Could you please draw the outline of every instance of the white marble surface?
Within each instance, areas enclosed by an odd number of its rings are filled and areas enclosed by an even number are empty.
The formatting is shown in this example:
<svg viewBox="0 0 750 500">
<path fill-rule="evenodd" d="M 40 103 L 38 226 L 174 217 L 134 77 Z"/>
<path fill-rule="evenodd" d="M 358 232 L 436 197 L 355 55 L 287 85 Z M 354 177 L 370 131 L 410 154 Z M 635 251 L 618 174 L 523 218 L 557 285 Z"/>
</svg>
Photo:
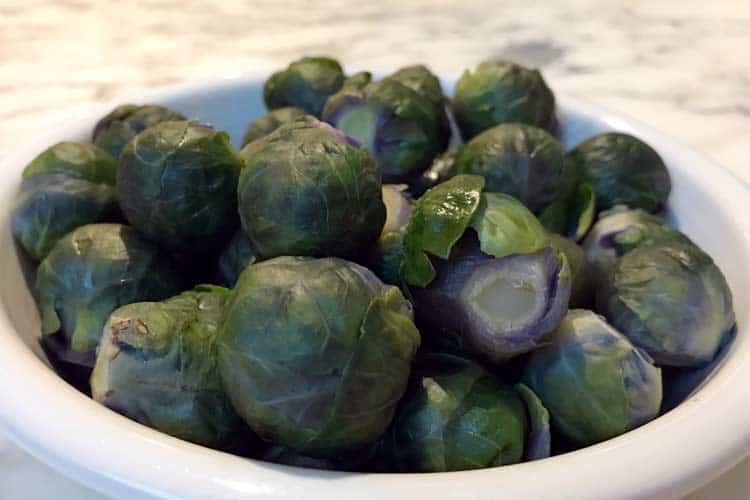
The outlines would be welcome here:
<svg viewBox="0 0 750 500">
<path fill-rule="evenodd" d="M 692 1 L 688 0 L 630 1 L 574 0 L 565 2 L 404 0 L 369 2 L 334 0 L 323 2 L 271 0 L 244 2 L 237 0 L 192 1 L 178 0 L 148 0 L 127 2 L 96 0 L 0 0 L 0 157 L 38 129 L 59 124 L 67 115 L 85 113 L 92 104 L 162 85 L 226 75 L 269 71 L 303 54 L 332 54 L 348 67 L 389 69 L 419 60 L 442 74 L 455 74 L 487 57 L 507 57 L 541 68 L 555 90 L 622 111 L 663 130 L 719 161 L 745 181 L 750 183 L 750 57 L 750 2 L 746 0 Z M 0 444 L 0 499 L 17 500 L 103 498 L 65 479 L 5 441 Z M 726 476 L 693 495 L 690 500 L 722 500 L 750 498 L 750 462 L 746 460 Z"/>
</svg>

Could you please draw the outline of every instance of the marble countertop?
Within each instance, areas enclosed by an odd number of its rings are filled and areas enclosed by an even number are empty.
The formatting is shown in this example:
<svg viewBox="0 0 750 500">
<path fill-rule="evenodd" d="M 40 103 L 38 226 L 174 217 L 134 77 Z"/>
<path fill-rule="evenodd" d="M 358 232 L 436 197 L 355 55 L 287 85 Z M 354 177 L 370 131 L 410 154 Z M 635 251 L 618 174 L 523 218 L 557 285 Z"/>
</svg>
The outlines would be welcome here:
<svg viewBox="0 0 750 500">
<path fill-rule="evenodd" d="M 266 73 L 304 54 L 331 54 L 348 67 L 389 69 L 421 61 L 440 74 L 456 74 L 481 60 L 494 57 L 510 58 L 541 69 L 554 89 L 628 114 L 663 130 L 721 163 L 746 182 L 750 182 L 747 150 L 750 145 L 750 58 L 742 51 L 750 47 L 750 4 L 746 0 L 696 1 L 690 0 L 630 1 L 570 0 L 565 2 L 406 0 L 367 2 L 331 0 L 324 3 L 299 0 L 214 1 L 146 0 L 127 2 L 96 0 L 0 0 L 0 158 L 35 131 L 58 124 L 67 117 L 84 113 L 97 103 L 163 85 L 238 74 Z M 102 497 L 68 481 L 8 443 L 0 444 L 0 498 L 11 500 L 53 498 L 85 500 Z M 745 462 L 689 499 L 733 499 L 750 491 L 750 462 Z"/>
</svg>

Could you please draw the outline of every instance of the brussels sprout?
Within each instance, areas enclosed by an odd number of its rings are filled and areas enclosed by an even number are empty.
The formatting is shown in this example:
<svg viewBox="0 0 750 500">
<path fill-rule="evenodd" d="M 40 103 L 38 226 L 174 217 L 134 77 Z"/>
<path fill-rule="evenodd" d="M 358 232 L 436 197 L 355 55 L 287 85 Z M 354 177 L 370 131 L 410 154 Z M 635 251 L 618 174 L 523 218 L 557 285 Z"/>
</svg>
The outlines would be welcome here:
<svg viewBox="0 0 750 500">
<path fill-rule="evenodd" d="M 464 138 L 468 140 L 483 131 L 501 123 L 521 123 L 553 131 L 555 121 L 555 98 L 539 72 L 508 61 L 487 61 L 479 64 L 473 73 L 467 70 L 457 82 L 452 104 L 455 117 Z"/>
<path fill-rule="evenodd" d="M 325 57 L 304 57 L 292 63 L 284 70 L 275 73 L 264 83 L 264 98 L 266 105 L 270 109 L 292 106 L 299 108 L 311 115 L 319 117 L 328 98 L 340 90 L 345 80 L 342 68 L 336 60 Z"/>
<path fill-rule="evenodd" d="M 480 252 L 475 241 L 467 238 L 455 245 L 449 261 L 439 261 L 437 277 L 427 288 L 411 288 L 418 319 L 433 330 L 436 335 L 457 333 L 464 338 L 474 353 L 495 363 L 501 363 L 514 356 L 530 351 L 544 343 L 545 336 L 556 327 L 566 312 L 570 294 L 570 271 L 563 256 L 549 247 L 527 254 L 512 254 L 498 259 Z"/>
<path fill-rule="evenodd" d="M 114 186 L 114 181 L 117 164 L 111 156 L 96 146 L 71 142 L 61 142 L 49 148 L 36 157 L 23 171 L 23 182 L 11 216 L 11 228 L 14 238 L 30 257 L 36 260 L 42 260 L 58 240 L 77 227 L 94 222 L 117 220 L 119 213 Z"/>
<path fill-rule="evenodd" d="M 687 236 L 675 229 L 669 227 L 662 218 L 648 213 L 640 209 L 631 210 L 624 206 L 617 206 L 601 213 L 598 220 L 582 243 L 586 258 L 592 266 L 599 281 L 607 278 L 619 257 L 641 245 L 646 245 L 673 240 L 687 243 L 691 243 Z"/>
<path fill-rule="evenodd" d="M 92 136 L 93 143 L 103 149 L 116 159 L 120 156 L 121 152 L 130 140 L 139 133 L 156 124 L 166 121 L 185 120 L 184 116 L 179 113 L 164 107 L 156 105 L 140 105 L 126 104 L 117 107 L 99 121 L 94 128 Z"/>
<path fill-rule="evenodd" d="M 660 369 L 654 366 L 649 356 L 631 344 L 629 340 L 605 322 L 603 318 L 588 310 L 571 310 L 543 346 L 530 354 L 524 373 L 524 381 L 539 397 L 550 413 L 552 427 L 563 436 L 578 445 L 588 445 L 614 437 L 643 424 L 657 416 L 662 398 L 662 383 Z"/>
<path fill-rule="evenodd" d="M 482 177 L 460 175 L 430 190 L 417 202 L 404 239 L 404 254 L 401 273 L 408 284 L 415 303 L 418 319 L 438 336 L 459 334 L 475 353 L 496 363 L 531 350 L 557 325 L 566 312 L 570 294 L 570 270 L 564 255 L 550 248 L 547 233 L 533 215 L 521 203 L 509 196 L 496 193 L 481 193 Z M 437 258 L 430 259 L 428 253 Z"/>
<path fill-rule="evenodd" d="M 478 365 L 463 358 L 444 354 L 429 355 L 416 367 L 408 390 L 381 448 L 396 469 L 405 472 L 436 472 L 466 470 L 516 463 L 524 459 L 526 438 L 529 433 L 530 424 L 523 399 L 515 391 Z M 544 411 L 534 403 L 533 412 Z"/>
<path fill-rule="evenodd" d="M 387 77 L 388 79 L 395 80 L 427 98 L 437 106 L 444 107 L 446 99 L 444 95 L 438 78 L 423 65 L 414 65 L 402 68 Z"/>
<path fill-rule="evenodd" d="M 658 364 L 687 367 L 700 365 L 710 361 L 716 353 L 725 335 L 734 327 L 735 321 L 730 290 L 724 276 L 709 256 L 693 244 L 677 240 L 670 240 L 655 244 L 639 246 L 621 257 L 614 266 L 610 280 L 600 284 L 597 294 L 597 307 L 607 318 L 610 323 L 621 331 L 636 345 L 647 351 Z"/>
<path fill-rule="evenodd" d="M 380 82 L 371 83 L 360 89 L 347 86 L 329 99 L 323 111 L 323 119 L 348 135 L 354 138 L 371 151 L 380 167 L 384 182 L 393 183 L 404 182 L 417 176 L 430 165 L 435 156 L 446 149 L 449 138 L 445 128 L 444 108 L 439 108 L 427 97 L 393 79 L 386 78 Z"/>
<path fill-rule="evenodd" d="M 269 134 L 285 123 L 291 122 L 300 117 L 307 115 L 304 111 L 295 107 L 284 107 L 272 110 L 251 123 L 242 139 L 242 145 L 244 146 L 253 141 Z"/>
<path fill-rule="evenodd" d="M 671 189 L 670 177 L 666 167 L 658 153 L 642 141 L 630 135 L 619 133 L 605 133 L 587 140 L 568 153 L 568 159 L 581 170 L 584 180 L 592 186 L 595 191 L 597 210 L 605 210 L 622 203 L 632 208 L 641 208 L 649 212 L 657 212 L 663 209 Z"/>
<path fill-rule="evenodd" d="M 404 253 L 403 241 L 407 226 L 413 210 L 411 199 L 405 191 L 407 186 L 399 185 L 383 185 L 383 199 L 386 209 L 386 221 L 380 236 L 372 263 L 372 269 L 378 277 L 386 283 L 394 285 L 401 285 L 400 268 Z"/>
<path fill-rule="evenodd" d="M 467 174 L 482 175 L 486 180 L 485 191 L 509 194 L 520 200 L 534 213 L 538 213 L 553 201 L 559 188 L 563 183 L 564 151 L 562 145 L 544 130 L 521 124 L 501 124 L 483 132 L 472 139 L 459 151 L 452 170 L 453 174 Z"/>
<path fill-rule="evenodd" d="M 397 288 L 384 285 L 368 270 L 356 264 L 335 258 L 280 257 L 250 266 L 242 273 L 229 301 L 218 339 L 220 372 L 235 409 L 261 438 L 313 457 L 331 458 L 372 443 L 386 430 L 407 384 L 411 361 L 420 343 L 419 333 L 412 321 L 411 307 Z"/>
<path fill-rule="evenodd" d="M 243 160 L 232 146 L 228 134 L 188 121 L 161 122 L 137 135 L 122 152 L 117 173 L 117 193 L 121 208 L 127 220 L 143 235 L 169 250 L 186 250 L 197 253 L 204 252 L 226 236 L 237 226 L 237 207 L 236 192 L 239 173 L 243 165 Z"/>
<path fill-rule="evenodd" d="M 59 240 L 38 268 L 36 280 L 36 295 L 41 315 L 43 340 L 64 361 L 93 367 L 95 350 L 102 334 L 103 327 L 110 313 L 119 306 L 142 300 L 161 300 L 180 291 L 181 281 L 171 262 L 151 243 L 143 239 L 130 227 L 117 224 L 90 224 L 78 228 Z"/>
<path fill-rule="evenodd" d="M 220 254 L 218 264 L 218 278 L 220 283 L 229 287 L 233 287 L 238 279 L 241 272 L 249 265 L 257 260 L 257 255 L 250 242 L 243 230 L 239 229 L 235 233 L 231 240 Z"/>
<path fill-rule="evenodd" d="M 115 185 L 117 163 L 112 156 L 102 149 L 93 145 L 73 142 L 60 142 L 50 147 L 41 153 L 25 167 L 22 176 L 24 180 L 43 174 L 63 174 L 68 177 L 85 180 L 96 184 Z"/>
<path fill-rule="evenodd" d="M 382 201 L 380 177 L 377 166 L 367 150 L 355 146 L 353 141 L 328 125 L 309 117 L 284 125 L 271 134 L 246 146 L 241 152 L 247 163 L 240 176 L 238 192 L 240 217 L 251 244 L 263 258 L 285 255 L 357 257 L 363 250 L 372 248 L 380 233 L 385 219 L 385 208 Z"/>
<path fill-rule="evenodd" d="M 137 302 L 116 309 L 107 319 L 91 379 L 92 396 L 98 402 L 138 422 L 181 439 L 208 446 L 226 448 L 240 436 L 244 423 L 234 411 L 222 387 L 216 360 L 216 336 L 229 290 L 219 287 L 204 285 L 161 302 Z"/>
<path fill-rule="evenodd" d="M 458 150 L 456 149 L 450 149 L 436 157 L 430 167 L 426 170 L 417 178 L 411 181 L 409 189 L 411 193 L 414 197 L 420 197 L 424 192 L 449 178 L 453 169 Z"/>
<path fill-rule="evenodd" d="M 564 254 L 570 267 L 571 281 L 570 306 L 576 308 L 585 308 L 594 306 L 595 283 L 593 271 L 585 256 L 582 248 L 574 242 L 555 233 L 549 233 L 549 244 L 559 252 Z"/>
<path fill-rule="evenodd" d="M 346 78 L 344 82 L 343 87 L 350 87 L 360 89 L 364 87 L 372 81 L 372 74 L 368 71 L 361 71 L 350 76 Z"/>
</svg>

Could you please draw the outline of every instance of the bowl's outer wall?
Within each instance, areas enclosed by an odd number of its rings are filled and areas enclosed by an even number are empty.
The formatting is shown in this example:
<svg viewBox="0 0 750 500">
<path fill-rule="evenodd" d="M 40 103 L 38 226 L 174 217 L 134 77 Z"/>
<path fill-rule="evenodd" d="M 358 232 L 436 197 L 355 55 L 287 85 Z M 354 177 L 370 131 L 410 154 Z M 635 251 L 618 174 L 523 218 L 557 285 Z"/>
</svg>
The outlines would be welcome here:
<svg viewBox="0 0 750 500">
<path fill-rule="evenodd" d="M 583 450 L 537 462 L 477 471 L 441 474 L 361 475 L 290 468 L 242 459 L 189 444 L 140 426 L 94 403 L 61 381 L 49 368 L 38 346 L 39 319 L 9 231 L 8 217 L 23 166 L 40 151 L 59 140 L 88 140 L 96 119 L 111 108 L 104 105 L 93 115 L 40 134 L 3 163 L 0 189 L 0 364 L 6 373 L 0 379 L 0 425 L 19 445 L 68 475 L 110 495 L 123 498 L 253 498 L 364 499 L 397 498 L 527 499 L 556 498 L 584 499 L 673 498 L 688 492 L 732 466 L 750 451 L 750 327 L 747 308 L 750 283 L 750 200 L 748 188 L 721 168 L 645 126 L 569 98 L 559 98 L 564 143 L 568 148 L 601 131 L 612 130 L 628 131 L 648 141 L 663 155 L 672 173 L 673 187 L 669 210 L 670 218 L 714 258 L 726 275 L 733 291 L 739 333 L 726 358 L 702 388 L 676 409 L 635 431 Z M 170 89 L 134 100 L 168 105 L 188 116 L 228 131 L 236 145 L 250 121 L 264 112 L 260 79 L 236 79 Z"/>
</svg>

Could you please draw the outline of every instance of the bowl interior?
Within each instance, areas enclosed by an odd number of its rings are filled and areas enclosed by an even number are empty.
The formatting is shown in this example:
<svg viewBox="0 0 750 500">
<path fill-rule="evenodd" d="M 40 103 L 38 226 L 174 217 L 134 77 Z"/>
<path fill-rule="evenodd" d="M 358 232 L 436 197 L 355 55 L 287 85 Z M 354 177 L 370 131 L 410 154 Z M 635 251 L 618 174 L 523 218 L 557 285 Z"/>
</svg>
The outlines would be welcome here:
<svg viewBox="0 0 750 500">
<path fill-rule="evenodd" d="M 748 348 L 748 311 L 742 306 L 747 303 L 750 278 L 746 264 L 750 259 L 747 189 L 724 171 L 662 136 L 657 132 L 628 120 L 567 98 L 561 98 L 559 109 L 562 126 L 562 140 L 567 149 L 600 131 L 617 130 L 632 133 L 651 143 L 662 155 L 669 166 L 673 181 L 673 189 L 667 213 L 671 221 L 700 245 L 712 256 L 727 277 L 734 296 L 739 335 L 727 348 L 725 360 L 708 370 L 701 386 L 688 401 L 716 398 L 722 386 L 747 366 Z M 7 161 L 2 171 L 3 179 L 0 195 L 0 261 L 0 313 L 4 314 L 12 328 L 0 327 L 0 348 L 12 338 L 20 339 L 35 356 L 33 361 L 24 361 L 28 373 L 50 372 L 51 368 L 39 345 L 39 318 L 29 287 L 33 269 L 14 244 L 10 234 L 8 214 L 20 182 L 21 169 L 42 149 L 60 140 L 88 141 L 96 119 L 110 109 L 108 105 L 88 119 L 67 124 L 64 128 L 40 132 L 38 139 L 29 144 Z M 258 80 L 238 79 L 201 86 L 167 90 L 135 100 L 142 103 L 151 102 L 174 108 L 185 115 L 229 132 L 236 146 L 250 122 L 264 112 L 262 85 Z M 641 436 L 642 441 L 649 429 L 665 424 L 669 417 L 674 424 L 679 416 L 669 416 L 683 409 L 681 404 L 676 410 L 633 432 L 593 447 L 594 452 L 578 451 L 569 455 L 606 452 Z M 42 455 L 43 445 L 6 422 L 13 417 L 5 413 L 5 427 L 18 430 L 22 444 Z M 211 456 L 219 463 L 228 456 L 192 445 L 180 451 Z M 173 439 L 150 431 L 149 439 L 167 448 L 178 446 Z M 66 393 L 65 398 L 80 397 L 80 412 L 94 412 L 83 397 Z M 703 379 L 702 374 L 687 381 L 686 394 Z M 283 469 L 285 474 L 304 476 L 311 473 L 293 469 Z M 136 424 L 121 427 L 125 432 L 143 433 Z M 727 380 L 717 382 L 711 393 L 712 379 L 723 373 Z M 92 422 L 112 417 L 99 410 Z M 537 467 L 565 456 L 523 466 Z M 62 392 L 70 390 L 61 379 L 57 388 Z M 125 418 L 113 415 L 119 421 Z M 510 470 L 517 466 L 501 468 Z"/>
</svg>

